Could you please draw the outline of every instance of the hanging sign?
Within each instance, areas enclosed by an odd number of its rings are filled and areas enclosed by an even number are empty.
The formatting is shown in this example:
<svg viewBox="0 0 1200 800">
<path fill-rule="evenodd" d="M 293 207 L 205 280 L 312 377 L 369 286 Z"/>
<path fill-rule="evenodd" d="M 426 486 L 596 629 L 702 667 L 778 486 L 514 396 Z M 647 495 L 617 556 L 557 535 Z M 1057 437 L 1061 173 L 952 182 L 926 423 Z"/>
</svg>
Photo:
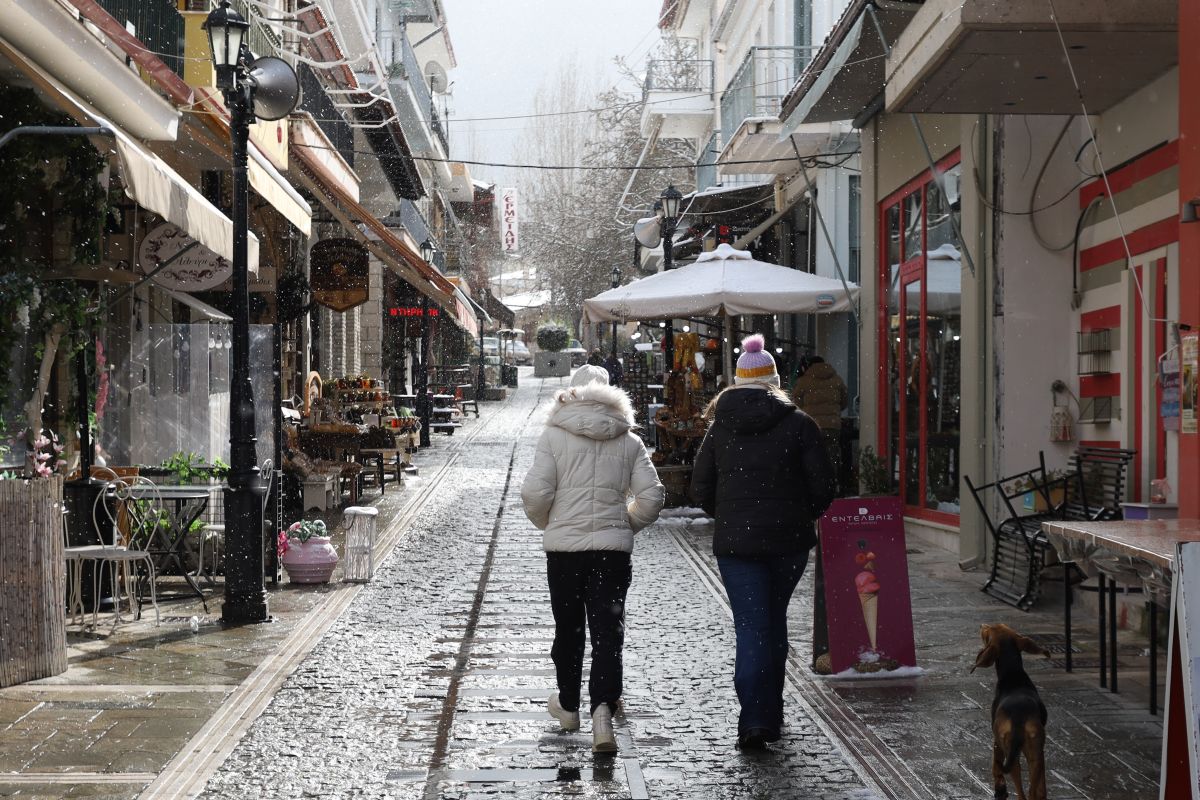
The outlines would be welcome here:
<svg viewBox="0 0 1200 800">
<path fill-rule="evenodd" d="M 850 670 L 862 673 L 889 671 L 905 666 L 916 667 L 902 505 L 898 497 L 854 498 L 836 500 L 820 521 L 820 548 L 824 581 L 830 657 L 834 674 Z"/>
<path fill-rule="evenodd" d="M 1160 363 L 1160 381 L 1161 387 L 1160 416 L 1164 431 L 1179 431 L 1180 427 L 1181 397 L 1180 374 L 1180 360 L 1178 354 L 1164 358 Z"/>
<path fill-rule="evenodd" d="M 232 265 L 228 260 L 214 253 L 202 244 L 197 244 L 179 256 L 182 250 L 196 241 L 175 224 L 167 222 L 155 227 L 142 240 L 138 253 L 138 265 L 143 274 L 149 274 L 173 257 L 178 256 L 170 265 L 155 273 L 152 280 L 164 289 L 189 292 L 209 290 L 219 285 L 232 277 Z"/>
<path fill-rule="evenodd" d="M 501 218 L 502 222 L 501 235 L 503 253 L 516 253 L 519 248 L 518 217 L 518 209 L 517 188 L 510 187 L 502 189 L 501 198 Z"/>
<path fill-rule="evenodd" d="M 366 302 L 369 296 L 369 256 L 365 247 L 356 240 L 345 238 L 319 240 L 310 250 L 310 286 L 313 299 L 317 303 L 338 312 L 344 312 Z"/>
<path fill-rule="evenodd" d="M 1197 434 L 1198 398 L 1197 394 L 1198 384 L 1198 333 L 1188 333 L 1181 337 L 1181 429 L 1184 434 Z"/>
</svg>

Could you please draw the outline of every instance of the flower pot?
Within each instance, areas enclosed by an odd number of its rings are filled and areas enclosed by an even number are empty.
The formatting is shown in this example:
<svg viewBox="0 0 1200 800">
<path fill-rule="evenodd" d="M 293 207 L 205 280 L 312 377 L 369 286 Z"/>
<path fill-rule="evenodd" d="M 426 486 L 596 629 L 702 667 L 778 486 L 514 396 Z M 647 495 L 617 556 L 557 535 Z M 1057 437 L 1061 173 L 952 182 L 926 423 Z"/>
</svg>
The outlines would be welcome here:
<svg viewBox="0 0 1200 800">
<path fill-rule="evenodd" d="M 290 542 L 287 551 L 282 558 L 282 563 L 292 583 L 321 583 L 328 582 L 339 559 L 329 537 L 313 536 L 304 543 L 294 540 Z"/>
</svg>

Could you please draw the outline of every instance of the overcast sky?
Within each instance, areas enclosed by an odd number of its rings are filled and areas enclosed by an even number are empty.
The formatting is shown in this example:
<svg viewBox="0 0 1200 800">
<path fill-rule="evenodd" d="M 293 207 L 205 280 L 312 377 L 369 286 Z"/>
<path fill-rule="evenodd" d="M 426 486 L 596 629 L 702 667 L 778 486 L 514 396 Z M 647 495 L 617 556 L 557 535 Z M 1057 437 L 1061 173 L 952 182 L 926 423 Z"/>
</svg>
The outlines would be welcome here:
<svg viewBox="0 0 1200 800">
<path fill-rule="evenodd" d="M 514 147 L 526 121 L 516 120 L 467 121 L 475 118 L 527 114 L 543 77 L 570 56 L 600 73 L 601 85 L 610 85 L 620 77 L 611 61 L 616 56 L 625 56 L 641 71 L 647 51 L 658 42 L 656 23 L 662 0 L 608 0 L 604 2 L 579 2 L 575 0 L 443 0 L 458 67 L 451 74 L 453 96 L 450 135 L 453 158 L 509 162 L 521 160 Z M 504 183 L 512 179 L 504 170 L 482 167 L 470 167 L 473 178 Z"/>
</svg>

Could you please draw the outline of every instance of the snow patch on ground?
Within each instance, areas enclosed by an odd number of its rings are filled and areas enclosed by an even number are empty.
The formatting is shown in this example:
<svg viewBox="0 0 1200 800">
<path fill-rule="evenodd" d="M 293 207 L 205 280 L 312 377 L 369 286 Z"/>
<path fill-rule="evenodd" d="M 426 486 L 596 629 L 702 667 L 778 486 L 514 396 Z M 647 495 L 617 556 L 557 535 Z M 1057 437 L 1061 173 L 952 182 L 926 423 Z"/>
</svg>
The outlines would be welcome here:
<svg viewBox="0 0 1200 800">
<path fill-rule="evenodd" d="M 706 514 L 702 509 L 693 507 L 676 507 L 672 508 L 665 508 L 661 511 L 660 518 L 693 518 L 698 517 L 707 518 Z"/>
<path fill-rule="evenodd" d="M 830 680 L 869 680 L 923 677 L 927 672 L 923 668 L 912 666 L 903 666 L 889 671 L 883 670 L 865 673 L 849 668 L 833 675 L 817 675 L 818 678 Z"/>
</svg>

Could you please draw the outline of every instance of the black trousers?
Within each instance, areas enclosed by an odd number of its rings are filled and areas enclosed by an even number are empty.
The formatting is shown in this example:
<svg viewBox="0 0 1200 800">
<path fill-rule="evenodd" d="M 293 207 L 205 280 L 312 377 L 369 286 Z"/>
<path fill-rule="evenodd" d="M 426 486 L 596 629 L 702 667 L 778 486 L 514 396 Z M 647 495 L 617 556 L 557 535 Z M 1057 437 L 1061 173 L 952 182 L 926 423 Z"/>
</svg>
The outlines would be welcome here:
<svg viewBox="0 0 1200 800">
<path fill-rule="evenodd" d="M 592 713 L 602 703 L 607 703 L 614 712 L 622 690 L 622 653 L 624 634 L 624 606 L 632 575 L 631 555 L 618 551 L 547 552 L 547 573 L 550 597 L 556 630 L 551 655 L 555 666 L 561 706 L 568 710 L 579 710 L 585 641 L 585 621 L 591 637 L 592 661 L 588 688 Z"/>
</svg>

